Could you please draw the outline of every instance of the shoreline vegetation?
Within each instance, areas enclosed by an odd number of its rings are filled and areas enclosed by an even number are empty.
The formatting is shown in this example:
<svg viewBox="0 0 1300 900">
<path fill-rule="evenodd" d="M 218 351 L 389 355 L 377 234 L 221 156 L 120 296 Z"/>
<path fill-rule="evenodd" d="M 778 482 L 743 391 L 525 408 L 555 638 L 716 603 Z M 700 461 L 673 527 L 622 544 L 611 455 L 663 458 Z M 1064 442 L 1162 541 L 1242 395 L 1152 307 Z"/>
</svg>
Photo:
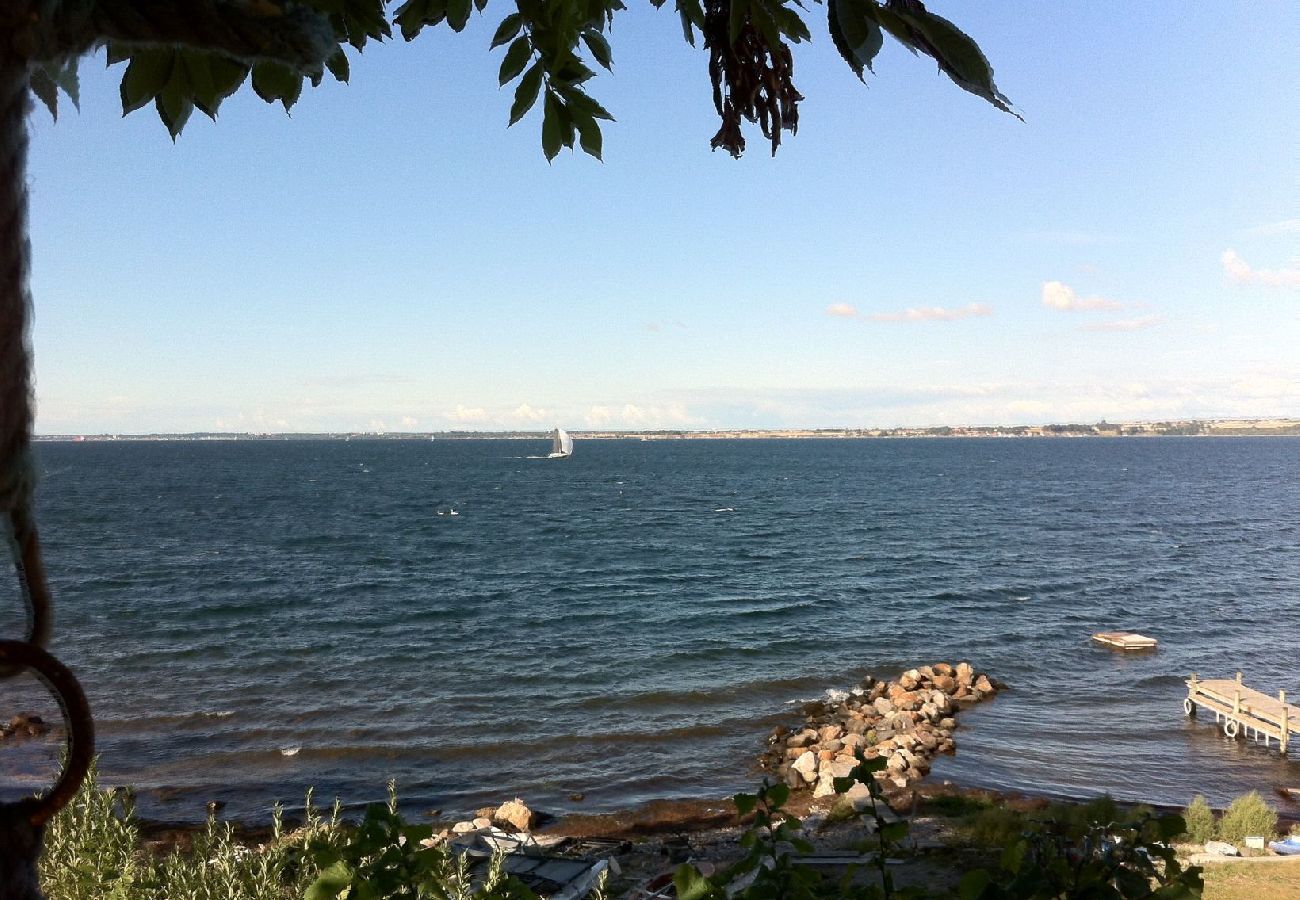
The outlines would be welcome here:
<svg viewBox="0 0 1300 900">
<path fill-rule="evenodd" d="M 1300 418 L 1270 417 L 1119 422 L 1065 423 L 1034 425 L 977 425 L 901 427 L 757 429 L 569 430 L 573 438 L 581 440 L 688 440 L 954 438 L 1149 437 L 1176 436 L 1300 436 Z M 132 441 L 192 441 L 439 440 L 548 440 L 551 431 L 481 431 L 453 430 L 449 431 L 281 432 L 91 433 L 46 434 L 33 436 L 39 442 Z"/>
</svg>

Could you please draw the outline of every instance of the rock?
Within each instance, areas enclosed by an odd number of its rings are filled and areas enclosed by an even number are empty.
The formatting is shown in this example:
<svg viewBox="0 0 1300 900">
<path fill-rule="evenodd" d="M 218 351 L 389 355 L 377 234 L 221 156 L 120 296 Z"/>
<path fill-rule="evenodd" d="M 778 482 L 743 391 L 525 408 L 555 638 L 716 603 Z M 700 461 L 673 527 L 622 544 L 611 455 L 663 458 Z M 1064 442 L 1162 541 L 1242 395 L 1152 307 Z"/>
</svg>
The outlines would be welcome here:
<svg viewBox="0 0 1300 900">
<path fill-rule="evenodd" d="M 823 749 L 834 753 L 838 753 L 842 749 L 844 745 L 843 741 L 837 739 L 827 741 L 822 744 Z"/>
<path fill-rule="evenodd" d="M 934 678 L 934 684 L 935 688 L 947 694 L 951 694 L 956 688 L 956 680 L 951 676 L 946 674 L 938 675 Z"/>
<path fill-rule="evenodd" d="M 937 723 L 939 728 L 949 732 L 956 729 L 956 722 L 954 718 L 948 717 L 942 719 Z"/>
<path fill-rule="evenodd" d="M 995 689 L 986 675 L 981 674 L 974 682 L 974 689 L 986 695 L 994 693 Z"/>
<path fill-rule="evenodd" d="M 473 822 L 467 821 L 462 821 L 455 823 L 452 827 L 452 832 L 455 834 L 465 834 L 477 830 Z"/>
<path fill-rule="evenodd" d="M 792 768 L 786 770 L 783 777 L 785 783 L 793 790 L 795 790 L 806 786 L 806 782 L 802 774 Z"/>
<path fill-rule="evenodd" d="M 917 679 L 909 674 L 905 674 L 898 680 L 898 686 L 907 691 L 915 690 L 918 685 Z"/>
<path fill-rule="evenodd" d="M 822 748 L 817 751 L 817 757 L 819 761 L 827 761 L 834 758 L 835 752 L 828 749 Z"/>
<path fill-rule="evenodd" d="M 842 745 L 841 749 L 849 754 L 853 754 L 865 744 L 861 733 L 850 733 L 845 735 L 841 743 Z"/>
<path fill-rule="evenodd" d="M 477 830 L 482 829 L 486 829 L 492 825 L 491 819 L 484 817 L 476 817 L 471 823 L 473 829 Z"/>
<path fill-rule="evenodd" d="M 941 662 L 933 665 L 932 668 L 936 676 L 950 676 L 954 673 L 954 669 L 950 664 Z"/>
<path fill-rule="evenodd" d="M 790 730 L 784 725 L 779 725 L 774 727 L 770 735 L 770 741 L 774 743 L 787 736 Z"/>
<path fill-rule="evenodd" d="M 497 809 L 493 819 L 499 824 L 509 825 L 517 831 L 530 831 L 536 819 L 535 813 L 527 807 L 521 799 L 516 798 L 503 804 Z"/>
<path fill-rule="evenodd" d="M 829 773 L 819 777 L 813 792 L 813 798 L 819 798 L 835 794 L 832 778 Z"/>
<path fill-rule="evenodd" d="M 839 738 L 843 733 L 842 727 L 838 725 L 826 725 L 819 730 L 818 735 L 819 739 L 823 743 Z"/>
<path fill-rule="evenodd" d="M 806 751 L 791 765 L 791 769 L 799 773 L 807 783 L 811 783 L 816 779 L 817 765 L 817 757 L 810 751 Z"/>
<path fill-rule="evenodd" d="M 845 800 L 857 811 L 861 811 L 871 805 L 870 792 L 868 786 L 860 782 L 855 782 L 844 795 Z"/>
<path fill-rule="evenodd" d="M 475 811 L 474 818 L 482 818 L 493 819 L 495 816 L 497 811 L 497 807 L 484 807 Z"/>
<path fill-rule="evenodd" d="M 817 740 L 818 732 L 812 729 L 806 728 L 787 739 L 786 744 L 789 747 L 805 747 Z"/>
<path fill-rule="evenodd" d="M 883 697 L 880 697 L 874 700 L 873 706 L 881 715 L 885 715 L 893 711 L 894 707 L 890 700 Z"/>
<path fill-rule="evenodd" d="M 973 683 L 974 677 L 973 669 L 968 662 L 962 662 L 957 665 L 955 675 L 958 685 L 970 686 Z"/>
</svg>

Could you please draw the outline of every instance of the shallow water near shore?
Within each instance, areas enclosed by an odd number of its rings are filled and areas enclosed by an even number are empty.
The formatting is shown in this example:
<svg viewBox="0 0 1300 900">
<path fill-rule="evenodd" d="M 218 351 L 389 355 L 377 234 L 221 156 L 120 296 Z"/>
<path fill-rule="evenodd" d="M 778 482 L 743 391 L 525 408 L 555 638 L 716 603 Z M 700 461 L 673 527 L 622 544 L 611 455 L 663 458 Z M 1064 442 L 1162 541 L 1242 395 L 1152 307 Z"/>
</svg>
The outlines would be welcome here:
<svg viewBox="0 0 1300 900">
<path fill-rule="evenodd" d="M 1300 783 L 1300 757 L 1224 739 L 1209 723 L 1183 717 L 1184 677 L 1246 675 L 1247 684 L 1300 697 L 1300 439 L 581 441 L 569 461 L 529 460 L 541 441 L 41 443 L 40 519 L 58 610 L 53 650 L 79 673 L 95 710 L 104 780 L 137 785 L 142 814 L 159 818 L 200 819 L 206 800 L 225 800 L 227 817 L 262 820 L 277 799 L 293 806 L 313 784 L 320 800 L 375 801 L 391 776 L 409 810 L 459 811 L 518 795 L 549 811 L 602 811 L 661 797 L 718 797 L 757 782 L 752 764 L 771 725 L 794 719 L 797 701 L 926 662 L 967 659 L 1012 687 L 993 701 L 961 714 L 957 756 L 937 760 L 934 776 L 976 786 L 1073 797 L 1108 791 L 1120 798 L 1182 805 L 1197 791 L 1220 804 L 1247 790 Z M 1159 651 L 1129 656 L 1089 644 L 1093 631 L 1136 630 L 1160 639 Z M 17 629 L 12 586 L 4 584 L 2 626 Z"/>
</svg>

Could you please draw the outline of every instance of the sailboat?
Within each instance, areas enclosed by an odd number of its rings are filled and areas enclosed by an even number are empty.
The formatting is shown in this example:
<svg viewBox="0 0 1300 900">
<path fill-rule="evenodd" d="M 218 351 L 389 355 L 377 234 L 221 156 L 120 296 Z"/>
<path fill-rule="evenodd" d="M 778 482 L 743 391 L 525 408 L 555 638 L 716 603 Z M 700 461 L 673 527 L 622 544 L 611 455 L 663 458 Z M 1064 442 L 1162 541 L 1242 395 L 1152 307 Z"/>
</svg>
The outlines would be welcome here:
<svg viewBox="0 0 1300 900">
<path fill-rule="evenodd" d="M 573 441 L 569 434 L 562 429 L 557 427 L 552 433 L 552 451 L 546 458 L 553 459 L 569 458 L 572 454 L 573 446 Z"/>
</svg>

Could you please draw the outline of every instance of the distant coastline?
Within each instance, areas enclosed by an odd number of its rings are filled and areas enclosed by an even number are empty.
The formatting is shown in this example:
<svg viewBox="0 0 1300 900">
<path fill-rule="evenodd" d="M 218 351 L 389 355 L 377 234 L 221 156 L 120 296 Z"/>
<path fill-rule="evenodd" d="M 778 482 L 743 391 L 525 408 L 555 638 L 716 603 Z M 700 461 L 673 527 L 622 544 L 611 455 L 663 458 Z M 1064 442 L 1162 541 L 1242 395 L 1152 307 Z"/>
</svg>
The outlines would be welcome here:
<svg viewBox="0 0 1300 900">
<path fill-rule="evenodd" d="M 575 439 L 589 440 L 840 439 L 941 438 L 1034 438 L 1214 436 L 1300 436 L 1300 418 L 1234 418 L 1083 424 L 947 426 L 885 428 L 638 430 L 604 430 L 570 431 Z M 549 431 L 452 431 L 428 432 L 218 432 L 111 434 L 46 434 L 34 436 L 36 441 L 231 441 L 318 440 L 541 440 L 549 437 Z"/>
</svg>

